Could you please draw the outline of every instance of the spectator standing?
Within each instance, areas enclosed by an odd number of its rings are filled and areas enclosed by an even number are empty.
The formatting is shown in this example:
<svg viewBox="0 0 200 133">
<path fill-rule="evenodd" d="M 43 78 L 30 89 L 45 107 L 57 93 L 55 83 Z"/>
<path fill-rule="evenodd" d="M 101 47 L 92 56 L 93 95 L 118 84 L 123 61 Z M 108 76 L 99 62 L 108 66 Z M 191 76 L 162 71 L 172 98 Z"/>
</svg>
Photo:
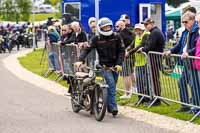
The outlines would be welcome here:
<svg viewBox="0 0 200 133">
<path fill-rule="evenodd" d="M 122 14 L 120 17 L 120 20 L 124 22 L 126 27 L 128 28 L 126 29 L 129 29 L 132 33 L 134 31 L 134 27 L 131 23 L 130 17 L 126 14 Z"/>
<path fill-rule="evenodd" d="M 131 98 L 132 92 L 132 88 L 134 85 L 135 80 L 134 71 L 134 59 L 133 57 L 135 56 L 130 55 L 132 56 L 124 60 L 123 67 L 123 71 L 122 75 L 123 77 L 125 88 L 125 94 L 119 98 L 122 98 L 120 99 Z M 119 35 L 123 41 L 124 45 L 125 45 L 125 49 L 128 48 L 131 44 L 134 38 L 132 32 L 125 26 L 125 22 L 124 22 L 120 20 L 118 21 L 117 21 L 115 25 L 116 29 L 116 31 Z"/>
<path fill-rule="evenodd" d="M 176 54 L 178 53 L 181 54 L 181 55 L 182 60 L 178 62 L 180 63 L 184 66 L 183 69 L 181 76 L 178 82 L 179 91 L 180 95 L 180 99 L 182 103 L 186 103 L 189 104 L 190 102 L 189 97 L 189 93 L 187 88 L 187 84 L 189 84 L 191 89 L 192 95 L 192 102 L 194 105 L 198 103 L 199 101 L 195 93 L 200 86 L 199 87 L 199 82 L 196 82 L 197 76 L 197 71 L 191 65 L 189 68 L 189 64 L 193 64 L 192 60 L 187 60 L 185 59 L 189 56 L 194 56 L 195 54 L 196 43 L 196 39 L 198 36 L 198 26 L 196 21 L 195 20 L 195 14 L 191 12 L 186 12 L 182 17 L 182 23 L 184 24 L 185 28 L 185 29 L 182 33 L 182 35 L 178 44 L 168 51 L 164 52 L 165 55 Z M 190 107 L 188 106 L 182 105 L 181 108 L 176 110 L 176 112 L 183 112 L 190 111 Z"/>
<path fill-rule="evenodd" d="M 88 21 L 88 25 L 90 29 L 90 31 L 88 35 L 88 42 L 91 41 L 94 36 L 95 36 L 96 32 L 96 18 L 94 17 L 90 17 Z M 97 56 L 96 55 L 96 50 L 92 50 L 88 56 L 87 57 L 87 62 L 88 66 L 93 67 L 95 66 L 95 61 Z"/>
<path fill-rule="evenodd" d="M 147 71 L 147 63 L 146 56 L 138 51 L 140 48 L 145 47 L 148 45 L 148 38 L 150 33 L 145 31 L 145 28 L 143 24 L 135 24 L 135 32 L 136 36 L 134 42 L 134 44 L 135 48 L 130 49 L 126 52 L 126 56 L 130 56 L 129 55 L 134 53 L 135 55 L 135 62 L 136 80 L 137 92 L 141 94 L 150 95 L 149 84 L 149 79 Z M 150 99 L 145 97 L 140 103 L 149 102 Z M 142 96 L 138 96 L 138 101 L 137 103 L 141 100 Z"/>
<path fill-rule="evenodd" d="M 88 35 L 88 40 L 89 40 L 93 37 L 95 36 L 96 28 L 96 18 L 94 17 L 90 17 L 88 21 L 88 25 L 90 29 L 90 31 Z"/>
<path fill-rule="evenodd" d="M 70 25 L 69 24 L 67 25 L 63 25 L 61 29 L 61 37 L 59 42 L 58 43 L 62 45 L 65 45 L 65 41 L 66 42 L 71 38 L 73 31 Z"/>
<path fill-rule="evenodd" d="M 52 50 L 52 43 L 57 43 L 60 38 L 60 36 L 58 32 L 57 31 L 54 26 L 49 26 L 48 29 L 48 42 L 49 54 L 48 52 L 49 56 L 48 54 L 51 63 L 53 67 L 54 70 L 56 70 L 55 55 L 55 54 Z"/>
<path fill-rule="evenodd" d="M 167 41 L 172 41 L 174 38 L 174 33 L 176 32 L 173 31 L 173 27 L 171 25 L 167 31 Z"/>
<path fill-rule="evenodd" d="M 82 30 L 79 22 L 75 21 L 71 23 L 71 26 L 73 30 L 73 32 L 71 36 L 68 40 L 64 42 L 64 44 L 68 44 L 73 43 L 78 45 L 80 49 L 81 48 L 85 47 L 85 44 L 87 44 L 87 40 L 86 33 L 83 31 Z"/>
<path fill-rule="evenodd" d="M 163 34 L 159 28 L 155 25 L 154 20 L 150 18 L 146 18 L 142 24 L 144 24 L 145 27 L 148 32 L 149 30 L 150 34 L 148 40 L 148 45 L 144 46 L 146 47 L 141 48 L 141 51 L 148 53 L 149 51 L 162 52 L 164 51 L 165 39 Z M 161 62 L 162 56 L 158 55 L 156 55 L 156 60 L 152 57 L 154 57 L 153 55 L 149 57 L 150 59 L 152 73 L 153 77 L 152 75 L 153 80 L 154 92 L 156 96 L 160 96 L 161 93 L 160 78 L 159 72 L 161 67 Z M 156 105 L 160 105 L 160 100 L 158 100 L 153 104 Z"/>
</svg>

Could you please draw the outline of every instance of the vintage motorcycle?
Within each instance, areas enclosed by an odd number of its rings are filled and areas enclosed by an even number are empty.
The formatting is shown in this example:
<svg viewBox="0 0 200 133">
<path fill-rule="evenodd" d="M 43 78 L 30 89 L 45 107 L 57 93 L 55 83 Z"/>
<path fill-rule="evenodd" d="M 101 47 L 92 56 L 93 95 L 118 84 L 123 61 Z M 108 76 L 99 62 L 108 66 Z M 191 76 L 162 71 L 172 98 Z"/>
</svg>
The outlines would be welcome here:
<svg viewBox="0 0 200 133">
<path fill-rule="evenodd" d="M 71 94 L 71 102 L 73 111 L 77 113 L 81 110 L 91 111 L 89 112 L 92 114 L 94 114 L 96 120 L 98 121 L 102 121 L 106 113 L 107 105 L 107 92 L 108 86 L 105 82 L 103 77 L 100 76 L 101 70 L 102 72 L 103 67 L 99 66 L 95 69 L 87 67 L 83 68 L 88 72 L 75 72 L 75 75 L 68 76 L 68 81 L 70 85 L 69 90 Z"/>
</svg>

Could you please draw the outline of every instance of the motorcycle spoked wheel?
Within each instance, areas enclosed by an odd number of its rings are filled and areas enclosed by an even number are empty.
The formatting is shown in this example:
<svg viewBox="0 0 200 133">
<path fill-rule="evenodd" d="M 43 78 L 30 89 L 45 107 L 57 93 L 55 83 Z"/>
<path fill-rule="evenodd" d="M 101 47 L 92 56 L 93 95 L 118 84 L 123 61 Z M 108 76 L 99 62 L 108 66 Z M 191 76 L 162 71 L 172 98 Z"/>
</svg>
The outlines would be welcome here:
<svg viewBox="0 0 200 133">
<path fill-rule="evenodd" d="M 82 109 L 80 105 L 78 104 L 79 98 L 78 88 L 76 87 L 72 87 L 74 88 L 70 88 L 72 89 L 71 92 L 71 100 L 72 110 L 76 113 L 77 113 Z"/>
<path fill-rule="evenodd" d="M 105 88 L 97 87 L 96 89 L 95 87 L 94 98 L 93 105 L 93 109 L 95 117 L 96 120 L 98 121 L 102 121 L 105 115 L 107 106 L 107 88 Z"/>
</svg>

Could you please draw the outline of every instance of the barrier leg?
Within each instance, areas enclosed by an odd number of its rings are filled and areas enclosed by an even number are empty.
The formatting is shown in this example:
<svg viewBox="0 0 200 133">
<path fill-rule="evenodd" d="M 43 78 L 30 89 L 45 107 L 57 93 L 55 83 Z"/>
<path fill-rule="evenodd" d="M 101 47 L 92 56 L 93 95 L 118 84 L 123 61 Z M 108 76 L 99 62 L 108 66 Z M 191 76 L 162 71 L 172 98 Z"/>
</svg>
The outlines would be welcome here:
<svg viewBox="0 0 200 133">
<path fill-rule="evenodd" d="M 170 106 L 170 104 L 165 100 L 161 99 L 162 102 L 167 105 Z"/>
<path fill-rule="evenodd" d="M 48 77 L 49 74 L 53 73 L 53 70 L 52 69 L 48 69 L 46 73 L 43 75 L 46 77 Z"/>
<path fill-rule="evenodd" d="M 56 78 L 55 79 L 56 82 L 58 82 L 58 80 L 62 75 L 61 74 L 57 74 Z"/>
<path fill-rule="evenodd" d="M 142 102 L 145 97 L 146 96 L 142 96 L 139 101 L 135 103 L 136 107 L 138 107 Z"/>
<path fill-rule="evenodd" d="M 158 97 L 156 97 L 150 104 L 148 107 L 148 110 L 158 99 Z"/>
<path fill-rule="evenodd" d="M 60 79 L 59 77 L 57 81 L 58 83 L 59 81 L 64 79 L 64 75 L 61 75 Z"/>
<path fill-rule="evenodd" d="M 158 100 L 159 100 L 168 106 L 170 106 L 170 105 L 167 101 L 163 99 L 159 99 L 157 96 L 151 103 L 148 107 L 148 108 L 152 107 L 154 103 Z"/>
<path fill-rule="evenodd" d="M 200 114 L 200 110 L 198 113 L 193 116 L 193 118 L 188 122 L 191 122 L 195 120 Z"/>
</svg>

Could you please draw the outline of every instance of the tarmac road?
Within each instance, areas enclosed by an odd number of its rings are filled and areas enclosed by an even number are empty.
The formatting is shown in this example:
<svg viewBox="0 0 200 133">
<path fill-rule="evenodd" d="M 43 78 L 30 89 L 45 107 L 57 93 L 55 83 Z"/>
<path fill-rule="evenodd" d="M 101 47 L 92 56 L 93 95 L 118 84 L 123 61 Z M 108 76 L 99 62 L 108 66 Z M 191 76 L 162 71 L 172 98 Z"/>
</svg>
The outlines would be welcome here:
<svg viewBox="0 0 200 133">
<path fill-rule="evenodd" d="M 70 99 L 63 96 L 55 94 L 22 80 L 21 80 L 6 69 L 2 62 L 2 60 L 6 58 L 9 54 L 0 54 L 0 133 L 171 133 L 172 131 L 153 126 L 144 122 L 137 121 L 131 118 L 128 118 L 120 114 L 117 118 L 113 118 L 110 114 L 107 114 L 105 118 L 102 122 L 97 122 L 92 115 L 87 112 L 83 111 L 77 114 L 73 112 L 71 108 Z"/>
</svg>

